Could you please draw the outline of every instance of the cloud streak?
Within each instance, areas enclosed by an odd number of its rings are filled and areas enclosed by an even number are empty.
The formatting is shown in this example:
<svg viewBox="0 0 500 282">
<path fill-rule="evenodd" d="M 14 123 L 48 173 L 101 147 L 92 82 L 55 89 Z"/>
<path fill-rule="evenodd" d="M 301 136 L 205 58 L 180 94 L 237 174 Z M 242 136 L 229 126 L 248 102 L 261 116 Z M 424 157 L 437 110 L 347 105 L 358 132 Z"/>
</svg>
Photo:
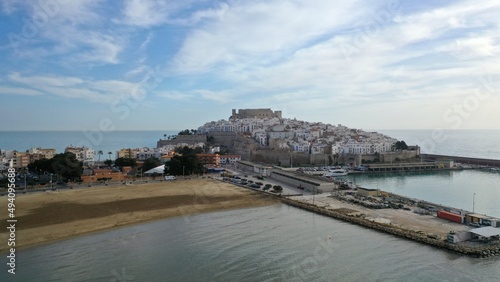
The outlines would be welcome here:
<svg viewBox="0 0 500 282">
<path fill-rule="evenodd" d="M 201 0 L 179 1 L 131 0 L 117 3 L 79 0 L 75 1 L 62 1 L 35 35 L 21 44 L 16 52 L 8 48 L 9 41 L 1 41 L 2 58 L 6 63 L 0 70 L 5 83 L 0 90 L 4 94 L 23 96 L 51 97 L 89 102 L 86 106 L 90 107 L 96 103 L 104 104 L 128 96 L 133 88 L 139 86 L 153 68 L 159 79 L 153 88 L 146 88 L 148 112 L 137 109 L 137 115 L 160 114 L 165 106 L 174 103 L 179 108 L 196 110 L 201 102 L 208 108 L 279 107 L 304 118 L 336 123 L 335 118 L 363 109 L 374 115 L 379 111 L 381 117 L 367 120 L 353 118 L 353 126 L 392 128 L 395 121 L 388 112 L 408 113 L 408 127 L 415 120 L 426 120 L 420 127 L 429 128 L 442 122 L 442 111 L 461 101 L 477 87 L 478 76 L 500 76 L 500 26 L 497 18 L 500 13 L 500 4 L 494 1 L 412 2 L 392 0 L 369 1 L 285 0 L 261 1 L 209 1 Z M 15 2 L 4 0 L 1 4 L 0 20 L 12 25 L 11 33 L 23 35 L 23 17 L 30 20 L 43 8 L 44 1 Z M 483 120 L 484 115 L 474 114 L 468 121 L 471 126 L 497 126 Z M 427 111 L 424 119 L 417 109 L 421 107 Z M 497 113 L 491 113 L 493 119 L 500 118 Z M 339 114 L 332 117 L 332 108 Z M 486 111 L 491 105 L 481 105 Z"/>
</svg>

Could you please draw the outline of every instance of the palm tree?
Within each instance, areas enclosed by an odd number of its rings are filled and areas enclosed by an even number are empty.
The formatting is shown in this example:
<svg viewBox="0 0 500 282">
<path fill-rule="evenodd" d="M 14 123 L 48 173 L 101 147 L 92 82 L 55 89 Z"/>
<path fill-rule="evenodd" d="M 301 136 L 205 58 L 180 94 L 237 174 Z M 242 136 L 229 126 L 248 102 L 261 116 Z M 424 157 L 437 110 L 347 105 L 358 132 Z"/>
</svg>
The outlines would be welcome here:
<svg viewBox="0 0 500 282">
<path fill-rule="evenodd" d="M 101 150 L 99 150 L 98 153 L 98 160 L 100 163 L 100 155 L 103 155 L 103 151 Z"/>
<path fill-rule="evenodd" d="M 112 153 L 111 150 L 109 153 L 108 151 L 109 158 L 111 161 L 111 157 Z"/>
<path fill-rule="evenodd" d="M 164 140 L 166 140 L 166 138 L 167 134 L 162 135 L 164 136 Z"/>
</svg>

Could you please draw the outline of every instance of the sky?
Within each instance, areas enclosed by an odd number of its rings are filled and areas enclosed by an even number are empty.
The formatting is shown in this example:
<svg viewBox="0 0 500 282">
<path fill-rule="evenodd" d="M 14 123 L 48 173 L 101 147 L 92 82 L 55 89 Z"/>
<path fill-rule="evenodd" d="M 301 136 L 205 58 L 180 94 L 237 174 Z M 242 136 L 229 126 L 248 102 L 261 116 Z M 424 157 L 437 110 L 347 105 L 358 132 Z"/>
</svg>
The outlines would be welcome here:
<svg viewBox="0 0 500 282">
<path fill-rule="evenodd" d="M 154 130 L 195 129 L 207 122 L 230 118 L 232 109 L 269 108 L 282 111 L 285 118 L 344 125 L 362 129 L 500 129 L 500 20 L 500 3 L 494 0 L 476 1 L 410 0 L 406 1 L 358 0 L 229 0 L 225 1 L 201 0 L 130 1 L 68 0 L 24 1 L 0 0 L 0 130 Z"/>
</svg>

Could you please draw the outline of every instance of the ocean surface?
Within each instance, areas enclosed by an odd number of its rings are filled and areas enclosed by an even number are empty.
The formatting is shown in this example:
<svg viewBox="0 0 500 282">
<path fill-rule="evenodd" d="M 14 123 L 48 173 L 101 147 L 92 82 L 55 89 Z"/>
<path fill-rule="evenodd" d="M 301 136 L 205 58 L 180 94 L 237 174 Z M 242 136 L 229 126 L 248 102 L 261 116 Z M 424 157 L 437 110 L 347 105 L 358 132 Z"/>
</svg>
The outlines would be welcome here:
<svg viewBox="0 0 500 282">
<path fill-rule="evenodd" d="M 108 132 L 96 131 L 0 131 L 0 149 L 11 150 L 26 151 L 33 147 L 50 148 L 56 149 L 56 153 L 63 153 L 66 146 L 83 146 L 94 149 L 96 153 L 96 160 L 98 159 L 97 152 L 101 149 L 104 153 L 100 159 L 109 158 L 107 152 L 112 152 L 114 157 L 117 150 L 124 148 L 140 148 L 144 147 L 155 148 L 158 140 L 164 139 L 164 134 L 171 135 L 176 135 L 179 131 L 166 130 L 164 131 L 112 131 Z"/>
<path fill-rule="evenodd" d="M 0 281 L 223 281 L 472 281 L 497 281 L 500 276 L 500 259 L 475 259 L 459 255 L 350 224 L 284 205 L 279 204 L 274 206 L 209 213 L 187 217 L 179 217 L 103 232 L 18 251 L 15 280 L 4 271 L 0 275 Z"/>
<path fill-rule="evenodd" d="M 123 148 L 156 147 L 156 142 L 164 138 L 164 134 L 171 135 L 177 134 L 180 130 L 167 130 L 163 131 L 113 131 L 109 132 L 89 131 L 0 131 L 0 149 L 24 151 L 33 147 L 54 148 L 61 154 L 67 146 L 85 146 L 93 148 L 97 152 L 102 149 L 105 158 L 110 151 L 114 153 Z M 409 145 L 420 145 L 423 153 L 450 155 L 481 158 L 500 159 L 500 130 L 444 130 L 440 131 L 432 130 L 373 130 L 404 141 Z"/>
<path fill-rule="evenodd" d="M 403 141 L 409 145 L 420 145 L 422 153 L 448 155 L 466 157 L 493 159 L 500 159 L 500 130 L 440 130 L 436 129 L 434 130 L 374 130 L 376 131 Z"/>
<path fill-rule="evenodd" d="M 372 189 L 378 189 L 409 197 L 423 200 L 438 204 L 492 216 L 500 218 L 500 172 L 494 172 L 486 170 L 461 170 L 459 171 L 410 172 L 405 173 L 369 174 L 361 174 L 359 175 L 351 174 L 345 177 L 359 186 Z"/>
</svg>

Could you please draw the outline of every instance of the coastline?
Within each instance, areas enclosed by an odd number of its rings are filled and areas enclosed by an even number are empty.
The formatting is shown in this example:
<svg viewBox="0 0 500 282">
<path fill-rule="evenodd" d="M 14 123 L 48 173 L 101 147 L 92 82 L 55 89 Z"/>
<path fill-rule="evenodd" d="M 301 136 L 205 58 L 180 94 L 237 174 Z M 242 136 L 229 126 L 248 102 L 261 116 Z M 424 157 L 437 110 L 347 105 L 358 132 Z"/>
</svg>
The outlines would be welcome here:
<svg viewBox="0 0 500 282">
<path fill-rule="evenodd" d="M 16 199 L 16 217 L 18 221 L 16 233 L 16 249 L 20 249 L 129 225 L 179 216 L 183 216 L 188 225 L 190 215 L 208 212 L 271 205 L 279 202 L 274 199 L 253 191 L 238 188 L 233 185 L 207 178 L 203 179 L 181 180 L 166 182 L 98 187 L 61 191 L 37 193 L 25 195 L 18 195 Z M 4 253 L 8 250 L 6 233 L 0 236 L 0 253 Z M 0 213 L 0 228 L 6 229 L 7 215 L 6 210 Z M 1 197 L 0 206 L 6 206 L 7 197 Z"/>
<path fill-rule="evenodd" d="M 414 229 L 413 223 L 406 222 L 393 224 L 391 220 L 387 220 L 383 218 L 377 218 L 375 219 L 364 216 L 355 210 L 351 210 L 347 208 L 331 208 L 327 206 L 320 206 L 301 199 L 295 199 L 295 197 L 281 197 L 282 203 L 298 208 L 343 221 L 381 232 L 393 235 L 402 238 L 429 245 L 441 249 L 458 253 L 476 258 L 483 258 L 496 257 L 500 256 L 500 245 L 468 246 L 449 243 L 440 236 L 432 237 L 429 233 Z M 426 225 L 420 225 L 419 229 Z"/>
</svg>

